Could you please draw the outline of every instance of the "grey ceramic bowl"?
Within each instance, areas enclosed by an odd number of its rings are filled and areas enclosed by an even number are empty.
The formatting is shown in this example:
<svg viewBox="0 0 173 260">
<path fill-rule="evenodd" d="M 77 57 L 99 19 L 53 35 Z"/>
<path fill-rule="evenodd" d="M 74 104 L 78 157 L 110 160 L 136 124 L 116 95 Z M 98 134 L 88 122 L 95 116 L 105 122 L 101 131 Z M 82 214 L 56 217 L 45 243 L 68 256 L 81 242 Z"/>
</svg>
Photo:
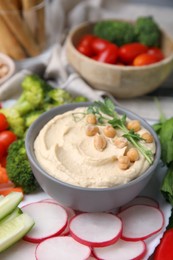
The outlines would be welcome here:
<svg viewBox="0 0 173 260">
<path fill-rule="evenodd" d="M 139 177 L 126 184 L 110 188 L 85 188 L 72 185 L 63 182 L 51 176 L 46 172 L 42 168 L 39 164 L 36 158 L 34 151 L 33 145 L 36 138 L 39 132 L 44 125 L 51 119 L 55 116 L 63 113 L 67 111 L 72 110 L 79 106 L 86 107 L 91 103 L 79 103 L 77 104 L 71 104 L 60 106 L 42 114 L 32 125 L 28 130 L 26 137 L 26 149 L 29 160 L 35 177 L 42 188 L 45 192 L 60 203 L 72 208 L 80 211 L 93 212 L 107 211 L 118 208 L 131 200 L 139 194 L 147 184 L 154 173 L 159 161 L 160 157 L 160 144 L 156 134 L 148 123 L 140 117 L 133 113 L 117 106 L 116 111 L 120 114 L 125 114 L 131 119 L 135 119 L 139 120 L 145 128 L 149 130 L 154 137 L 156 144 L 156 152 L 154 161 L 152 165 Z"/>
</svg>

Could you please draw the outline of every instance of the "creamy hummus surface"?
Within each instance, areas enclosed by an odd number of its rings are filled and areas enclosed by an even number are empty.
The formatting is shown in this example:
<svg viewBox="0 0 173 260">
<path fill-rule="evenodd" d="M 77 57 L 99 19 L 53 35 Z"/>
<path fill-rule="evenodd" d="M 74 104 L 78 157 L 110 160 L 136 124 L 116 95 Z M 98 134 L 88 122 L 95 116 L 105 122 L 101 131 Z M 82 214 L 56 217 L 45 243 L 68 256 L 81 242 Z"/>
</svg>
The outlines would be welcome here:
<svg viewBox="0 0 173 260">
<path fill-rule="evenodd" d="M 97 142 L 100 146 L 99 140 L 96 140 L 96 146 L 94 145 L 95 135 L 91 136 L 86 134 L 86 130 L 89 125 L 86 119 L 87 117 L 86 112 L 88 108 L 79 108 L 56 116 L 45 125 L 40 132 L 37 137 L 34 144 L 35 154 L 38 161 L 41 166 L 47 173 L 64 182 L 74 185 L 84 187 L 100 188 L 111 187 L 127 183 L 142 174 L 150 165 L 141 153 L 139 153 L 139 157 L 136 161 L 130 162 L 129 166 L 122 169 L 119 165 L 119 158 L 123 157 L 132 146 L 129 142 L 123 147 L 117 147 L 115 144 L 114 139 L 121 137 L 123 133 L 117 128 L 115 137 L 111 138 L 104 135 L 104 131 L 105 125 L 96 124 L 99 130 L 99 131 L 96 135 L 102 136 L 106 142 L 104 149 L 100 150 L 97 149 Z M 148 149 L 151 150 L 154 155 L 155 152 L 155 141 L 147 143 L 143 141 L 139 141 Z M 144 133 L 149 132 L 142 127 L 137 133 L 141 135 Z"/>
</svg>

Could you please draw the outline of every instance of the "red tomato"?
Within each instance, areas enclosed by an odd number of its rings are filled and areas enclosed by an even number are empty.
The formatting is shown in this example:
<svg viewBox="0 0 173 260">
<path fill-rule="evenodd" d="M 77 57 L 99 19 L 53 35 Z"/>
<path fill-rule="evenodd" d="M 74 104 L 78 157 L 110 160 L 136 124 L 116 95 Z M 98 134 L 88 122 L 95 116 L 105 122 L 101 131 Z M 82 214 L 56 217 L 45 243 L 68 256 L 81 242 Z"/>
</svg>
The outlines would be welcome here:
<svg viewBox="0 0 173 260">
<path fill-rule="evenodd" d="M 8 149 L 9 145 L 17 139 L 17 137 L 13 132 L 9 130 L 5 130 L 5 131 L 0 132 L 0 144 L 3 144 L 6 150 Z"/>
<path fill-rule="evenodd" d="M 111 43 L 103 39 L 96 37 L 92 40 L 92 44 L 91 42 L 93 51 L 95 54 L 98 54 L 106 49 L 107 47 L 107 46 Z"/>
<path fill-rule="evenodd" d="M 115 64 L 118 56 L 118 47 L 114 44 L 109 44 L 105 50 L 99 53 L 99 54 L 92 58 L 95 59 L 97 61 L 105 63 L 114 64 Z"/>
<path fill-rule="evenodd" d="M 170 229 L 166 231 L 165 232 L 161 240 L 159 245 L 157 247 L 155 251 L 153 259 L 156 260 L 172 260 L 173 258 L 173 228 Z"/>
<path fill-rule="evenodd" d="M 119 48 L 119 56 L 120 60 L 126 64 L 131 64 L 135 58 L 139 55 L 143 53 L 146 53 L 148 49 L 148 47 L 140 43 L 134 42 L 136 43 L 132 43 L 126 44 L 124 45 Z"/>
<path fill-rule="evenodd" d="M 134 66 L 141 66 L 148 65 L 158 62 L 158 59 L 155 55 L 147 53 L 145 53 L 143 54 L 138 55 L 134 60 L 133 63 Z"/>
<path fill-rule="evenodd" d="M 0 163 L 3 157 L 6 153 L 6 149 L 3 143 L 0 143 Z"/>
<path fill-rule="evenodd" d="M 86 34 L 88 35 L 84 35 L 80 41 L 76 48 L 79 52 L 86 56 L 90 57 L 94 55 L 94 53 L 92 47 L 92 42 L 95 37 L 94 35 Z"/>
<path fill-rule="evenodd" d="M 163 58 L 164 60 L 164 55 L 162 51 L 160 51 L 162 50 L 156 47 L 151 47 L 153 48 L 149 48 L 147 52 L 148 53 L 154 55 L 156 58 L 157 56 L 158 61 L 162 60 Z"/>
<path fill-rule="evenodd" d="M 9 125 L 6 118 L 4 114 L 0 113 L 0 132 L 6 130 L 7 129 Z"/>
</svg>

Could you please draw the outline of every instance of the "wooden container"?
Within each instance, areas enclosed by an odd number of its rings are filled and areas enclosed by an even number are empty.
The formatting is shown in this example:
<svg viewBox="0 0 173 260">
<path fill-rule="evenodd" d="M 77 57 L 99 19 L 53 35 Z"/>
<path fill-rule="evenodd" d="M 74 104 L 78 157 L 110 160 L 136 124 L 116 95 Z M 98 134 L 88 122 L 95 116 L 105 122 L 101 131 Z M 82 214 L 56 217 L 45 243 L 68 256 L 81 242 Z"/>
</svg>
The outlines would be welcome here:
<svg viewBox="0 0 173 260">
<path fill-rule="evenodd" d="M 153 91 L 159 87 L 167 78 L 173 70 L 173 39 L 169 36 L 162 31 L 162 50 L 165 56 L 165 59 L 161 61 L 154 64 L 143 66 L 138 67 L 130 66 L 124 66 L 112 65 L 98 62 L 94 60 L 83 55 L 77 51 L 75 47 L 83 35 L 90 33 L 92 33 L 93 29 L 94 23 L 88 23 L 88 22 L 80 25 L 71 31 L 68 36 L 66 48 L 67 58 L 69 62 L 75 69 L 93 88 L 107 91 L 111 93 L 116 97 L 121 98 L 130 98 L 140 96 L 148 93 Z"/>
</svg>

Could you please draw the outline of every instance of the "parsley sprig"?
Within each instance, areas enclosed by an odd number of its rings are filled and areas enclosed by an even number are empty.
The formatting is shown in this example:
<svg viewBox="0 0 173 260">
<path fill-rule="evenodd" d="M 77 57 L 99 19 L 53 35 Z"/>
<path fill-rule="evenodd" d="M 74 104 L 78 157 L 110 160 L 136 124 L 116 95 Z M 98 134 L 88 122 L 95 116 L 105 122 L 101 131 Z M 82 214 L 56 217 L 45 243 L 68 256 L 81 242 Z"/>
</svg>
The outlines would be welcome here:
<svg viewBox="0 0 173 260">
<path fill-rule="evenodd" d="M 99 123 L 103 125 L 107 123 L 111 124 L 114 128 L 118 128 L 122 130 L 124 134 L 123 135 L 129 142 L 133 144 L 133 146 L 137 148 L 142 155 L 143 153 L 143 155 L 150 164 L 152 164 L 153 160 L 153 156 L 152 152 L 142 145 L 140 141 L 145 140 L 137 133 L 136 133 L 132 130 L 128 130 L 126 126 L 126 114 L 122 115 L 122 117 L 118 116 L 118 115 L 115 110 L 115 106 L 111 100 L 107 98 L 103 102 L 99 101 L 95 101 L 92 105 L 88 107 L 87 112 L 89 114 L 91 113 L 96 115 Z"/>
</svg>

